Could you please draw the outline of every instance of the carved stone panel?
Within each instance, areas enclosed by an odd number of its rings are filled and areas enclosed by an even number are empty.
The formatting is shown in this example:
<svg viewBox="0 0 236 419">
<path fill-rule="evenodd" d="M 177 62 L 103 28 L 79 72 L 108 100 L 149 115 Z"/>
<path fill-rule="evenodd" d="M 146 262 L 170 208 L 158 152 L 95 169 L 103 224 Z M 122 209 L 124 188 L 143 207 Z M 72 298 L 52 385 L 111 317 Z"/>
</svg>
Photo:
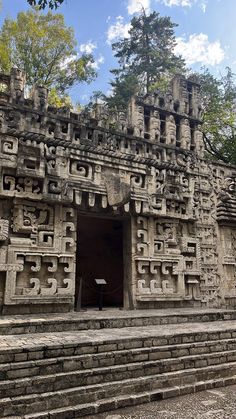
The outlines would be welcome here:
<svg viewBox="0 0 236 419">
<path fill-rule="evenodd" d="M 76 214 L 72 208 L 42 204 L 35 205 L 33 202 L 24 201 L 20 202 L 16 201 L 13 208 L 12 229 L 6 262 L 1 270 L 6 271 L 6 281 L 5 304 L 20 304 L 49 302 L 54 303 L 67 302 L 73 303 L 74 298 L 75 276 L 76 224 Z"/>
<path fill-rule="evenodd" d="M 44 87 L 34 86 L 30 99 L 24 96 L 25 75 L 19 70 L 13 69 L 9 75 L 0 74 L 0 81 L 5 89 L 0 94 L 1 107 L 0 114 L 0 306 L 52 305 L 73 306 L 75 279 L 75 259 L 77 248 L 76 226 L 77 212 L 122 220 L 131 220 L 131 236 L 129 245 L 132 249 L 130 258 L 127 262 L 130 277 L 124 285 L 136 307 L 156 307 L 163 306 L 234 307 L 236 298 L 236 169 L 220 162 L 204 159 L 205 152 L 201 124 L 202 107 L 199 92 L 199 85 L 191 78 L 176 75 L 165 93 L 155 90 L 142 96 L 132 96 L 126 110 L 110 111 L 105 104 L 96 104 L 91 111 L 84 110 L 78 115 L 64 107 L 59 109 L 48 105 L 48 91 Z"/>
</svg>

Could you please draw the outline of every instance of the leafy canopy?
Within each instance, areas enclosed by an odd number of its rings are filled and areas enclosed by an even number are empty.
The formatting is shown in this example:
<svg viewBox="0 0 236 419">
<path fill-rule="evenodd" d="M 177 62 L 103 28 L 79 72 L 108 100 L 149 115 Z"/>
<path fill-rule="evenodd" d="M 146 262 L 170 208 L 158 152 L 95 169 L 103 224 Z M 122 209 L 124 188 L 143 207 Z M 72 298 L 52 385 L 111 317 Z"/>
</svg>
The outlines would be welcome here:
<svg viewBox="0 0 236 419">
<path fill-rule="evenodd" d="M 217 79 L 210 73 L 208 69 L 204 69 L 202 73 L 197 75 L 197 78 L 201 85 L 201 93 L 203 109 L 203 123 L 202 130 L 204 135 L 205 145 L 210 156 L 214 159 L 220 159 L 227 163 L 236 164 L 236 93 L 235 76 L 228 66 L 226 69 L 226 74 Z"/>
<path fill-rule="evenodd" d="M 65 107 L 68 108 L 73 108 L 72 100 L 71 99 L 69 95 L 65 94 L 58 94 L 57 90 L 54 87 L 49 90 L 48 100 L 49 104 L 57 108 Z"/>
<path fill-rule="evenodd" d="M 138 94 L 139 90 L 139 84 L 138 80 L 136 76 L 131 74 L 127 74 L 129 75 L 117 77 L 115 80 L 110 82 L 112 88 L 112 92 L 110 96 L 104 96 L 104 100 L 107 104 L 110 109 L 115 109 L 121 111 L 126 109 L 130 99 L 133 95 Z"/>
<path fill-rule="evenodd" d="M 144 9 L 141 14 L 132 19 L 128 37 L 112 44 L 112 47 L 119 64 L 118 68 L 111 71 L 116 77 L 111 83 L 112 89 L 111 97 L 104 98 L 109 106 L 118 110 L 125 109 L 130 98 L 133 94 L 143 94 L 156 89 L 163 90 L 168 88 L 169 82 L 175 73 L 186 73 L 184 60 L 173 53 L 176 42 L 174 34 L 175 24 L 167 17 L 161 17 L 158 13 L 153 12 L 147 16 Z M 202 73 L 193 75 L 201 85 L 201 97 L 203 109 L 203 122 L 202 129 L 208 156 L 214 159 L 220 159 L 226 162 L 236 164 L 236 89 L 234 75 L 229 67 L 220 79 L 215 78 L 206 68 Z"/>
<path fill-rule="evenodd" d="M 55 88 L 57 92 L 63 93 L 70 87 L 76 83 L 84 81 L 89 82 L 94 79 L 96 74 L 92 66 L 93 60 L 93 56 L 85 54 L 79 57 L 76 51 L 76 42 L 72 28 L 66 27 L 63 15 L 49 12 L 43 16 L 38 10 L 32 10 L 25 13 L 23 12 L 19 13 L 16 20 L 6 19 L 4 22 L 0 32 L 0 69 L 4 72 L 9 72 L 12 67 L 17 67 L 25 71 L 28 85 L 31 87 L 34 83 L 40 84 L 51 88 Z"/>
<path fill-rule="evenodd" d="M 40 7 L 38 8 L 40 9 L 44 9 L 48 6 L 51 9 L 56 9 L 65 1 L 63 0 L 27 0 L 28 4 L 35 7 L 36 6 Z"/>
<path fill-rule="evenodd" d="M 73 29 L 65 26 L 63 15 L 48 13 L 42 16 L 38 11 L 45 8 L 56 9 L 62 4 L 64 0 L 26 0 L 32 6 L 37 6 L 39 10 L 34 10 L 24 13 L 19 13 L 16 21 L 6 18 L 0 32 L 0 71 L 9 72 L 12 65 L 21 68 L 26 72 L 28 85 L 31 86 L 36 83 L 50 87 L 49 98 L 50 103 L 56 106 L 71 106 L 70 98 L 64 92 L 76 82 L 85 81 L 90 82 L 96 76 L 92 64 L 94 58 L 90 55 L 83 55 L 78 58 L 76 51 L 76 44 Z M 185 73 L 185 65 L 184 60 L 174 54 L 175 40 L 174 29 L 177 25 L 168 17 L 162 17 L 156 12 L 146 15 L 144 9 L 141 14 L 132 18 L 128 37 L 112 44 L 112 48 L 118 61 L 119 68 L 111 70 L 116 78 L 111 82 L 112 94 L 108 98 L 99 91 L 99 98 L 107 103 L 110 107 L 118 110 L 125 109 L 130 98 L 134 94 L 142 94 L 167 85 L 171 77 L 177 72 Z M 230 68 L 226 68 L 226 74 L 217 79 L 206 68 L 202 73 L 194 74 L 201 85 L 201 93 L 203 108 L 203 123 L 202 127 L 206 148 L 210 157 L 214 159 L 220 159 L 228 163 L 236 164 L 236 92 L 235 77 Z"/>
<path fill-rule="evenodd" d="M 163 78 L 170 76 L 177 72 L 183 72 L 185 68 L 184 60 L 180 57 L 175 55 L 173 51 L 176 44 L 174 30 L 177 25 L 171 21 L 170 17 L 162 17 L 155 11 L 147 15 L 143 9 L 141 14 L 133 17 L 131 21 L 131 26 L 129 32 L 129 37 L 120 40 L 111 45 L 119 64 L 119 68 L 110 71 L 116 76 L 113 86 L 116 92 L 127 83 L 127 78 L 134 77 L 137 81 L 137 90 L 141 93 L 146 93 L 157 87 L 158 82 Z"/>
</svg>

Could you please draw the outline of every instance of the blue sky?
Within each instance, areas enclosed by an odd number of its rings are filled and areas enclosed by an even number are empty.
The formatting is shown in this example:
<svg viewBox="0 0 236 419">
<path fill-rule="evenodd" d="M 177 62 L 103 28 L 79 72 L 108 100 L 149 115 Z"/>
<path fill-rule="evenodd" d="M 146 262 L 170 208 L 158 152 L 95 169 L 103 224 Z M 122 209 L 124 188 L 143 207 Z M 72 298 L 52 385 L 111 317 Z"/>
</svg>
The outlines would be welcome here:
<svg viewBox="0 0 236 419">
<path fill-rule="evenodd" d="M 70 92 L 74 102 L 87 103 L 90 95 L 96 90 L 101 90 L 105 93 L 110 91 L 109 81 L 111 77 L 109 70 L 117 66 L 110 45 L 121 36 L 127 35 L 130 21 L 134 14 L 139 12 L 141 5 L 148 10 L 154 10 L 160 13 L 171 17 L 172 21 L 180 25 L 176 28 L 177 46 L 176 52 L 181 53 L 186 60 L 189 67 L 198 70 L 204 65 L 208 67 L 210 71 L 216 75 L 224 71 L 225 66 L 230 66 L 236 74 L 236 32 L 235 28 L 236 22 L 236 0 L 65 0 L 62 6 L 56 11 L 63 14 L 67 25 L 73 27 L 78 44 L 78 54 L 82 51 L 92 52 L 95 58 L 95 63 L 98 74 L 97 80 L 89 85 L 81 84 L 72 88 Z M 0 26 L 6 17 L 16 18 L 18 12 L 25 11 L 30 8 L 25 0 L 2 0 L 2 8 L 0 14 Z"/>
</svg>

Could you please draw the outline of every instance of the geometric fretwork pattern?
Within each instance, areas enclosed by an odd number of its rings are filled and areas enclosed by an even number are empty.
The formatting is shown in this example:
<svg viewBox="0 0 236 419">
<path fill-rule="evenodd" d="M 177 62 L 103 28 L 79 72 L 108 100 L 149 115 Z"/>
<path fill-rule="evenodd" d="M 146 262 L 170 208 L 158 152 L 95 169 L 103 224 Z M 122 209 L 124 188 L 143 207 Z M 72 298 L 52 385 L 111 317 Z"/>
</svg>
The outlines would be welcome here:
<svg viewBox="0 0 236 419">
<path fill-rule="evenodd" d="M 97 104 L 91 113 L 83 112 L 77 115 L 64 108 L 58 109 L 48 106 L 47 90 L 42 87 L 34 87 L 31 99 L 24 99 L 24 77 L 21 71 L 14 69 L 9 76 L 0 76 L 0 83 L 5 86 L 0 95 L 0 305 L 67 304 L 72 307 L 75 293 L 77 216 L 81 213 L 130 220 L 132 228 L 125 235 L 127 253 L 126 262 L 130 277 L 124 288 L 135 307 L 157 307 L 165 305 L 218 307 L 233 306 L 236 296 L 236 172 L 232 167 L 204 160 L 204 145 L 201 130 L 201 119 L 202 109 L 199 97 L 199 87 L 193 80 L 178 76 L 173 79 L 165 96 L 156 91 L 143 97 L 132 97 L 126 112 L 109 113 L 105 106 Z"/>
</svg>

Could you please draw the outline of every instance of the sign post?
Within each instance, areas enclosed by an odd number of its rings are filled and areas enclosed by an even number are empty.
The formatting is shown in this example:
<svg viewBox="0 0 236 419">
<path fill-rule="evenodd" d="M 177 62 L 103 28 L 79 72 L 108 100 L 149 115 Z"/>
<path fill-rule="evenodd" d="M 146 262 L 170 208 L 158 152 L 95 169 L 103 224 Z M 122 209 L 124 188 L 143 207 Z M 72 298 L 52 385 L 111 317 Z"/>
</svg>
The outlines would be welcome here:
<svg viewBox="0 0 236 419">
<path fill-rule="evenodd" d="M 106 285 L 107 283 L 105 279 L 95 279 L 95 281 L 99 289 L 99 311 L 102 311 L 103 307 L 103 285 Z"/>
<path fill-rule="evenodd" d="M 76 307 L 76 311 L 79 312 L 81 311 L 82 294 L 82 277 L 79 277 L 79 287 L 77 296 Z"/>
</svg>

